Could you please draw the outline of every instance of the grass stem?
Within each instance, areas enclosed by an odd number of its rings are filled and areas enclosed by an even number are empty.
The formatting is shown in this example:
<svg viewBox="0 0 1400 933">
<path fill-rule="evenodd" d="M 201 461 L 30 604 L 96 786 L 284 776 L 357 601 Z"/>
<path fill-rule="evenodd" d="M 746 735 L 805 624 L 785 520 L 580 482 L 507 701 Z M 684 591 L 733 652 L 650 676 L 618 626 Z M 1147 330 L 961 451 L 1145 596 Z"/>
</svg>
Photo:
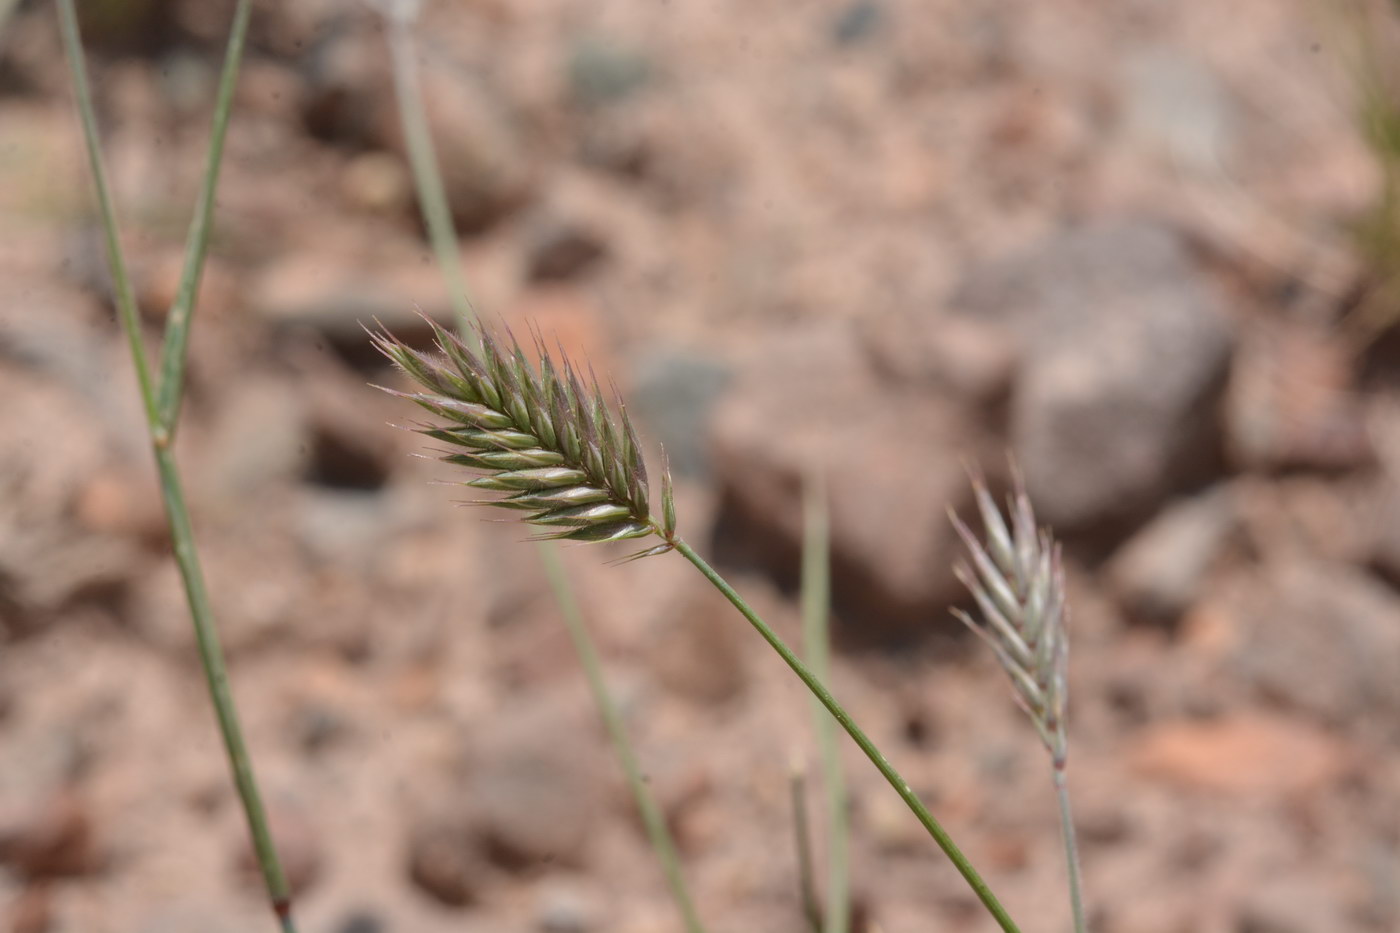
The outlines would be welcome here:
<svg viewBox="0 0 1400 933">
<path fill-rule="evenodd" d="M 600 660 L 555 544 L 541 541 L 538 551 L 552 590 L 584 671 L 598 709 L 641 815 L 647 834 L 661 864 L 672 896 L 681 915 L 687 933 L 705 933 L 684 878 L 679 855 L 660 807 L 651 791 L 629 740 L 620 710 L 607 687 Z"/>
<path fill-rule="evenodd" d="M 243 53 L 252 4 L 245 0 L 236 6 L 216 98 L 207 160 L 187 240 L 182 271 L 175 299 L 167 317 L 161 355 L 158 400 L 159 422 L 169 439 L 174 437 L 183 394 L 190 323 L 207 255 L 215 207 L 214 201 L 239 67 Z"/>
<path fill-rule="evenodd" d="M 182 396 L 186 334 L 206 250 L 219 162 L 250 9 L 249 0 L 239 0 L 219 88 L 211 147 L 176 304 L 167 323 L 160 385 L 154 384 L 141 337 L 140 320 L 120 242 L 119 228 L 103 162 L 74 1 L 58 0 L 61 34 L 74 82 L 74 90 L 102 223 L 120 323 L 127 339 L 146 416 L 175 557 L 188 602 L 201 662 L 232 772 L 273 910 L 284 933 L 296 933 L 291 916 L 290 890 L 279 861 L 237 713 L 198 555 L 180 476 L 170 443 Z"/>
<path fill-rule="evenodd" d="M 682 538 L 676 536 L 673 540 L 674 548 L 697 568 L 739 611 L 777 653 L 851 737 L 904 801 L 939 847 L 951 861 L 987 910 L 1006 933 L 1019 933 L 1018 928 L 980 875 L 900 774 L 826 687 L 776 633 L 718 573 Z"/>
<path fill-rule="evenodd" d="M 417 4 L 401 5 L 385 13 L 396 95 L 404 137 L 420 208 L 439 267 L 445 279 L 458 330 L 464 340 L 471 340 L 471 327 L 477 317 L 460 261 L 459 248 L 443 181 L 428 122 L 417 62 L 417 52 L 412 29 Z"/>
<path fill-rule="evenodd" d="M 803 507 L 802 591 L 803 647 L 807 661 L 815 676 L 824 683 L 830 683 L 830 537 L 826 485 L 820 474 L 814 472 L 804 484 Z M 849 829 L 846 786 L 840 759 L 835 722 L 815 697 L 813 704 L 826 801 L 828 868 L 824 933 L 847 933 L 850 924 Z"/>
<path fill-rule="evenodd" d="M 790 778 L 790 788 L 794 825 L 795 846 L 797 858 L 799 887 L 803 913 L 810 933 L 822 933 L 822 910 L 815 886 L 811 835 L 806 798 L 805 776 L 801 765 L 794 765 Z"/>
<path fill-rule="evenodd" d="M 1068 790 L 1066 768 L 1062 765 L 1058 765 L 1053 768 L 1054 781 L 1057 797 L 1067 864 L 1068 881 L 1075 933 L 1086 933 L 1087 927 L 1083 905 L 1079 855 Z"/>
<path fill-rule="evenodd" d="M 383 9 L 392 57 L 395 91 L 419 205 L 451 302 L 461 339 L 474 344 L 476 315 L 460 260 L 459 244 L 448 206 L 445 189 L 426 116 L 413 31 L 416 3 L 384 4 Z M 541 541 L 538 554 L 606 728 L 687 933 L 705 933 L 684 878 L 679 855 L 660 808 L 646 782 L 629 739 L 619 710 L 607 686 L 600 660 L 555 544 Z"/>
</svg>

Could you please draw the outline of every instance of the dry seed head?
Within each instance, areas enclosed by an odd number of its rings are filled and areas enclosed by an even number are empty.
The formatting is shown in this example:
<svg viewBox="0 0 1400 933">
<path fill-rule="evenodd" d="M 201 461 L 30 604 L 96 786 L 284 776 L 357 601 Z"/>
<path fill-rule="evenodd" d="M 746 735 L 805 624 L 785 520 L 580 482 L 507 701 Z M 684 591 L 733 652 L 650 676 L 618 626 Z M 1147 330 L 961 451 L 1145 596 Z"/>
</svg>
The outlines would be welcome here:
<svg viewBox="0 0 1400 933">
<path fill-rule="evenodd" d="M 949 515 L 967 549 L 970 562 L 960 561 L 954 570 L 974 598 L 978 611 L 977 618 L 957 609 L 953 613 L 990 645 L 1012 682 L 1017 701 L 1028 714 L 1058 768 L 1064 766 L 1067 754 L 1066 716 L 1068 647 L 1066 598 L 1060 551 L 1047 530 L 1038 529 L 1028 496 L 1018 474 L 1007 511 L 1010 522 L 1001 514 L 981 478 L 974 478 L 974 492 L 987 540 L 984 546 L 954 512 Z"/>
<path fill-rule="evenodd" d="M 384 331 L 370 334 L 375 347 L 424 390 L 417 393 L 383 390 L 416 403 L 443 422 L 418 429 L 420 433 L 453 446 L 441 459 L 481 473 L 464 485 L 507 494 L 481 503 L 527 512 L 522 520 L 549 530 L 541 538 L 586 541 L 614 541 L 658 535 L 663 542 L 629 556 L 636 558 L 662 553 L 674 547 L 675 521 L 669 470 L 662 479 L 662 519 L 658 523 L 651 515 L 647 475 L 638 439 L 619 397 L 615 417 L 593 375 L 585 382 L 566 358 L 555 360 L 537 340 L 538 366 L 533 365 L 513 336 L 502 342 L 482 327 L 475 328 L 478 350 L 430 321 L 440 353 L 421 353 Z"/>
</svg>

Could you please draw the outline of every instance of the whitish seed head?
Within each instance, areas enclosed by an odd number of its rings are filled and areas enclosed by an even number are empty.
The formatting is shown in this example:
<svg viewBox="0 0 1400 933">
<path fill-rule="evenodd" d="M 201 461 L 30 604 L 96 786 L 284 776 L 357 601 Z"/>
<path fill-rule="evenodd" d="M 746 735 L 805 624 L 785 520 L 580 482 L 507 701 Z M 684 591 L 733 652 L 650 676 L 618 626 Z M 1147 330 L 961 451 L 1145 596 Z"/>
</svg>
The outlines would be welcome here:
<svg viewBox="0 0 1400 933">
<path fill-rule="evenodd" d="M 1031 505 L 1018 473 L 1005 518 L 980 478 L 974 478 L 974 491 L 987 543 L 982 543 L 955 513 L 949 512 L 953 525 L 966 547 L 968 560 L 958 562 L 954 570 L 971 594 L 977 607 L 976 616 L 954 609 L 954 614 L 990 645 L 1011 680 L 1018 704 L 1026 711 L 1058 767 L 1063 767 L 1067 754 L 1066 724 L 1068 647 L 1066 599 L 1060 549 L 1048 531 L 1037 528 Z"/>
<path fill-rule="evenodd" d="M 441 458 L 480 473 L 464 485 L 505 494 L 482 503 L 525 512 L 522 520 L 548 530 L 540 538 L 586 541 L 614 541 L 658 535 L 662 542 L 631 555 L 628 559 L 663 553 L 675 546 L 675 513 L 669 469 L 662 475 L 662 516 L 659 522 L 651 515 L 647 474 L 638 438 L 620 398 L 615 393 L 616 415 L 591 372 L 586 382 L 562 353 L 556 361 L 537 339 L 535 366 L 512 335 L 502 340 L 480 326 L 474 332 L 479 350 L 429 321 L 436 339 L 437 353 L 418 352 L 385 331 L 370 334 L 375 347 L 421 388 L 418 392 L 383 391 L 414 402 L 439 420 L 418 432 L 454 447 Z"/>
</svg>

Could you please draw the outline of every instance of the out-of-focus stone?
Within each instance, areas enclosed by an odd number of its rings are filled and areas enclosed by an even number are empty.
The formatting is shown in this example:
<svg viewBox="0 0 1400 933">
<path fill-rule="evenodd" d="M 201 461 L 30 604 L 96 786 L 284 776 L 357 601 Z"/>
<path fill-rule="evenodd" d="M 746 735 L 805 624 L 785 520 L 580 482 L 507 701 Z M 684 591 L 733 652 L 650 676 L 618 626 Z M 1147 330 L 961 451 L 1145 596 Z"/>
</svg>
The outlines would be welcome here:
<svg viewBox="0 0 1400 933">
<path fill-rule="evenodd" d="M 1367 431 L 1360 396 L 1354 383 L 1356 368 L 1352 350 L 1336 335 L 1320 328 L 1271 319 L 1246 329 L 1232 371 L 1226 405 L 1227 451 L 1242 466 L 1255 469 L 1304 468 L 1335 471 L 1355 468 L 1369 461 L 1373 453 Z"/>
<path fill-rule="evenodd" d="M 1284 876 L 1271 875 L 1249 886 L 1238 907 L 1233 933 L 1313 933 L 1324 930 L 1343 930 L 1352 926 L 1342 891 L 1327 887 L 1319 873 L 1310 872 L 1303 877 L 1297 874 Z"/>
<path fill-rule="evenodd" d="M 475 840 L 492 863 L 509 872 L 533 872 L 555 865 L 577 867 L 585 862 L 592 828 L 607 796 L 596 745 L 583 740 L 568 722 L 541 714 L 532 726 L 497 734 L 480 748 L 482 756 L 472 775 Z"/>
<path fill-rule="evenodd" d="M 437 813 L 415 819 L 409 831 L 407 859 L 407 874 L 414 885 L 440 903 L 452 907 L 467 907 L 479 898 L 484 881 L 485 861 L 472 843 L 469 830 L 464 826 L 443 820 Z"/>
<path fill-rule="evenodd" d="M 203 492 L 225 507 L 244 509 L 249 498 L 265 493 L 271 487 L 293 481 L 304 468 L 310 455 L 308 418 L 305 400 L 294 381 L 270 374 L 251 372 L 222 392 L 219 408 L 212 419 L 214 427 L 201 451 L 201 468 L 197 474 L 203 485 Z"/>
<path fill-rule="evenodd" d="M 422 73 L 424 98 L 430 132 L 441 169 L 449 206 L 458 229 L 468 234 L 484 231 L 530 200 L 537 185 L 537 170 L 524 137 L 520 117 L 509 101 L 487 91 L 490 86 L 473 80 L 459 71 L 445 68 L 429 68 Z M 395 114 L 387 113 L 380 124 L 383 141 L 407 158 L 400 122 Z"/>
<path fill-rule="evenodd" d="M 871 322 L 866 337 L 878 369 L 896 379 L 949 392 L 973 402 L 988 403 L 1004 398 L 1010 387 L 1016 360 L 1015 341 L 1005 329 L 967 316 L 943 314 L 909 313 L 886 315 Z"/>
<path fill-rule="evenodd" d="M 5 864 L 29 880 L 80 876 L 100 869 L 103 860 L 98 846 L 96 829 L 90 807 L 72 788 L 57 789 L 39 808 L 29 811 L 0 814 L 0 864 Z"/>
<path fill-rule="evenodd" d="M 426 250 L 411 250 L 404 243 L 388 244 L 380 243 L 377 248 L 370 244 L 332 243 L 320 251 L 307 250 L 281 258 L 253 278 L 249 299 L 252 310 L 274 328 L 285 331 L 302 328 L 325 335 L 339 346 L 352 343 L 363 348 L 369 344 L 362 328 L 378 321 L 404 339 L 420 338 L 427 330 L 419 312 L 446 326 L 452 322 L 452 312 L 438 270 L 425 260 Z"/>
<path fill-rule="evenodd" d="M 1265 697 L 1339 725 L 1364 722 L 1396 723 L 1400 708 L 1400 600 L 1382 582 L 1348 565 L 1279 560 L 1270 565 L 1239 594 L 1233 612 L 1238 632 L 1227 662 L 1231 675 L 1242 679 Z"/>
<path fill-rule="evenodd" d="M 535 282 L 552 282 L 574 278 L 588 271 L 607 256 L 608 250 L 606 242 L 598 231 L 578 222 L 545 216 L 537 219 L 527 234 L 525 266 L 527 278 Z"/>
<path fill-rule="evenodd" d="M 733 624 L 733 608 L 723 596 L 698 577 L 699 585 L 686 585 L 674 594 L 670 605 L 658 615 L 657 625 L 648 639 L 649 665 L 664 686 L 696 702 L 715 705 L 729 701 L 741 694 L 746 684 L 745 654 L 751 648 L 748 639 L 751 633 Z"/>
<path fill-rule="evenodd" d="M 587 107 L 596 107 L 620 103 L 645 87 L 651 78 L 653 70 L 651 63 L 639 52 L 627 48 L 603 35 L 582 36 L 574 42 L 569 52 L 567 75 L 569 95 L 575 103 Z"/>
<path fill-rule="evenodd" d="M 544 885 L 537 895 L 535 912 L 537 929 L 542 933 L 589 933 L 597 928 L 597 908 L 588 892 L 577 885 L 552 882 Z"/>
<path fill-rule="evenodd" d="M 966 276 L 953 301 L 956 308 L 1008 327 L 1019 339 L 1020 368 L 1012 394 L 1012 440 L 1040 518 L 1065 531 L 1130 519 L 1145 512 L 1182 483 L 1214 472 L 1218 458 L 1218 405 L 1232 342 L 1231 329 L 1221 304 L 1175 230 L 1150 223 L 1115 221 L 1062 233 L 1025 254 L 979 267 Z"/>
<path fill-rule="evenodd" d="M 50 885 L 43 883 L 26 885 L 18 894 L 8 910 L 9 926 L 7 927 L 8 933 L 48 933 L 53 929 L 54 913 Z"/>
<path fill-rule="evenodd" d="M 1136 617 L 1153 622 L 1174 623 L 1197 599 L 1237 523 L 1230 487 L 1220 486 L 1179 503 L 1171 504 L 1127 542 L 1114 557 L 1108 569 L 1108 579 L 1129 612 Z"/>
<path fill-rule="evenodd" d="M 702 478 L 709 476 L 710 464 L 705 439 L 716 403 L 733 377 L 730 367 L 716 357 L 688 352 L 679 348 L 657 348 L 640 357 L 635 365 L 627 397 L 630 411 L 662 445 L 675 475 Z"/>
<path fill-rule="evenodd" d="M 1284 797 L 1320 791 L 1347 773 L 1354 764 L 1350 749 L 1324 732 L 1295 719 L 1240 712 L 1218 721 L 1168 722 L 1147 727 L 1128 754 L 1133 769 L 1143 777 L 1191 791 L 1235 797 Z"/>
<path fill-rule="evenodd" d="M 114 465 L 109 470 L 94 475 L 79 491 L 73 505 L 74 517 L 86 530 L 99 534 L 135 538 L 150 542 L 164 542 L 168 536 L 165 515 L 154 477 L 147 475 L 138 476 L 132 471 Z"/>
<path fill-rule="evenodd" d="M 971 492 L 961 463 L 971 450 L 970 432 L 957 406 L 929 392 L 893 389 L 876 378 L 856 337 L 840 325 L 758 342 L 715 414 L 712 431 L 713 458 L 723 497 L 718 548 L 734 548 L 734 559 L 756 563 L 785 581 L 795 581 L 801 537 L 801 491 L 804 477 L 824 471 L 830 496 L 833 594 L 838 611 L 858 631 L 869 635 L 925 626 L 961 592 L 951 570 L 957 544 L 947 518 L 947 507 L 964 507 Z"/>
</svg>

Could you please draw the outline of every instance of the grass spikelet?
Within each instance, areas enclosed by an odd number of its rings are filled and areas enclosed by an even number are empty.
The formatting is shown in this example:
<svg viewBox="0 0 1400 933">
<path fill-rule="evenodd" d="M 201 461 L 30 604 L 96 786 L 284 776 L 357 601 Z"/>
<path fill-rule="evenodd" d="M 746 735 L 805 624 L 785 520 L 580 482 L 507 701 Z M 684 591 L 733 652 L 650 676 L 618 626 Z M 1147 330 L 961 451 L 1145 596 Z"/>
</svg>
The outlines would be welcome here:
<svg viewBox="0 0 1400 933">
<path fill-rule="evenodd" d="M 954 569 L 975 600 L 980 620 L 958 609 L 953 613 L 991 647 L 1011 681 L 1017 701 L 1026 712 L 1050 755 L 1066 858 L 1071 909 L 1076 933 L 1087 933 L 1077 844 L 1067 784 L 1067 725 L 1068 613 L 1060 548 L 1048 530 L 1038 528 L 1021 476 L 1016 472 L 1014 489 L 1004 518 L 980 477 L 973 480 L 974 492 L 986 539 L 985 546 L 955 514 L 950 512 L 952 523 L 967 548 L 970 561 L 962 561 Z"/>
<path fill-rule="evenodd" d="M 662 522 L 655 521 L 651 512 L 647 473 L 638 438 L 620 398 L 614 390 L 616 416 L 591 371 L 586 382 L 566 358 L 553 359 L 538 337 L 535 342 L 540 364 L 533 366 L 519 343 L 508 332 L 503 340 L 480 326 L 473 329 L 481 350 L 474 350 L 458 337 L 432 323 L 439 354 L 416 351 L 384 331 L 371 335 L 376 348 L 422 389 L 418 392 L 384 391 L 416 403 L 442 422 L 419 430 L 422 434 L 452 446 L 440 459 L 481 473 L 465 485 L 506 495 L 482 503 L 528 513 L 522 520 L 545 529 L 540 538 L 598 542 L 658 536 L 662 542 L 630 555 L 630 559 L 664 553 L 675 546 L 675 518 L 669 470 L 662 477 Z"/>
<path fill-rule="evenodd" d="M 1066 725 L 1068 644 L 1066 631 L 1067 613 L 1060 549 L 1048 532 L 1037 527 L 1031 503 L 1018 476 L 1005 519 L 981 479 L 974 480 L 974 492 L 987 541 L 985 546 L 956 514 L 949 513 L 955 528 L 967 549 L 970 560 L 959 562 L 954 571 L 975 600 L 980 619 L 956 609 L 953 613 L 991 647 L 1011 681 L 1017 701 L 1027 713 L 1058 768 L 1063 766 L 1067 755 Z"/>
</svg>

